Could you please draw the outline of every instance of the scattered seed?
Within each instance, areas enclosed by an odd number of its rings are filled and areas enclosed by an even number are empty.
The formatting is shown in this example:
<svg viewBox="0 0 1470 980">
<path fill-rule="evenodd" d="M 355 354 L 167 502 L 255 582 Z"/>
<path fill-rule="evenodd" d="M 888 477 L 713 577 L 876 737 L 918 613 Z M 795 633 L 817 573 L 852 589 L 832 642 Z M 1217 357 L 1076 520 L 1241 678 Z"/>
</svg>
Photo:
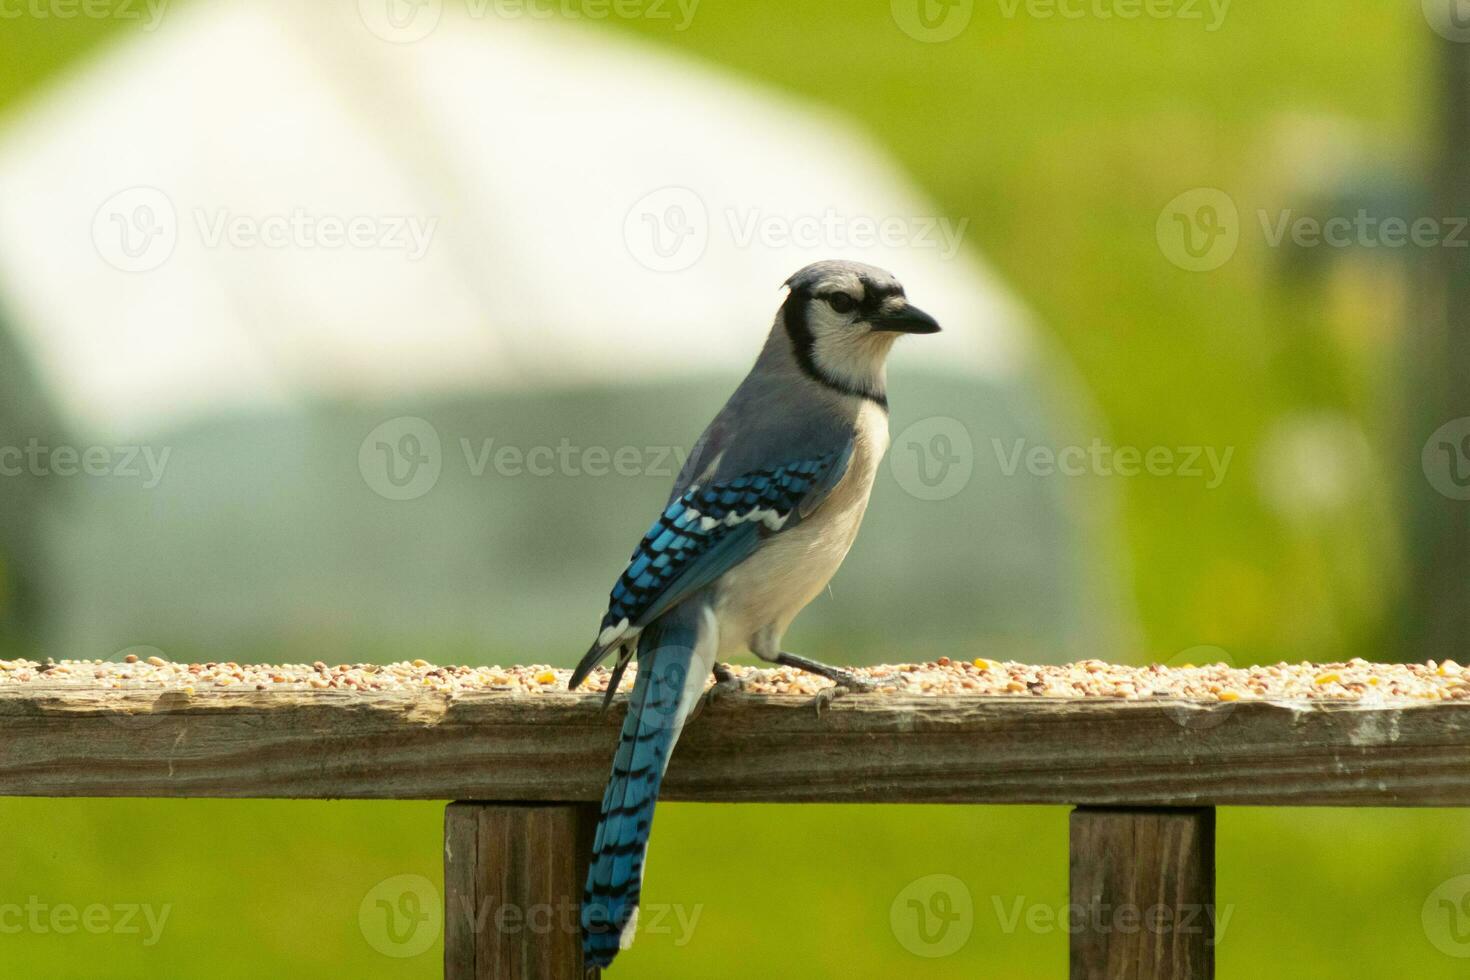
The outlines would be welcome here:
<svg viewBox="0 0 1470 980">
<path fill-rule="evenodd" d="M 1035 666 L 986 660 L 947 661 L 939 657 L 927 662 L 856 669 L 859 675 L 879 684 L 877 694 L 925 697 L 937 696 L 1154 699 L 1213 702 L 1256 701 L 1354 701 L 1367 697 L 1378 703 L 1393 700 L 1470 702 L 1470 672 L 1450 659 L 1433 665 L 1368 663 L 1286 664 L 1233 668 L 1218 664 L 1181 670 L 1157 665 L 1125 666 L 1092 659 L 1072 664 Z M 54 690 L 182 690 L 202 682 L 219 697 L 223 688 L 237 685 L 254 690 L 355 690 L 450 698 L 480 692 L 502 697 L 553 692 L 567 674 L 543 665 L 511 667 L 431 666 L 425 659 L 380 666 L 344 664 L 240 665 L 232 662 L 210 663 L 139 662 L 135 656 L 131 662 L 75 661 L 47 664 L 26 660 L 0 661 L 0 695 L 32 681 L 46 680 L 48 695 Z M 811 699 L 831 682 L 788 668 L 734 667 L 748 693 Z M 601 697 L 611 677 L 605 667 L 595 670 L 577 693 L 589 698 Z"/>
</svg>

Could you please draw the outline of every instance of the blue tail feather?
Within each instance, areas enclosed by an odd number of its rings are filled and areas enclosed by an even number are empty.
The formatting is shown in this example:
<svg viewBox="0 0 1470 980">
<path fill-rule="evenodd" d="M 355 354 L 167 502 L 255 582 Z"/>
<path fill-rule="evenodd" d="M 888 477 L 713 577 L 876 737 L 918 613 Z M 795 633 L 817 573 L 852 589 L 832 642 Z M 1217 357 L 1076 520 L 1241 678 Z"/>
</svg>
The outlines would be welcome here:
<svg viewBox="0 0 1470 980">
<path fill-rule="evenodd" d="M 683 704 L 687 679 L 694 664 L 698 630 L 692 625 L 659 621 L 651 624 L 638 638 L 638 672 L 603 801 L 582 906 L 584 956 L 588 966 L 607 967 L 623 945 L 623 936 L 638 908 L 646 849 L 659 787 L 688 706 Z"/>
</svg>

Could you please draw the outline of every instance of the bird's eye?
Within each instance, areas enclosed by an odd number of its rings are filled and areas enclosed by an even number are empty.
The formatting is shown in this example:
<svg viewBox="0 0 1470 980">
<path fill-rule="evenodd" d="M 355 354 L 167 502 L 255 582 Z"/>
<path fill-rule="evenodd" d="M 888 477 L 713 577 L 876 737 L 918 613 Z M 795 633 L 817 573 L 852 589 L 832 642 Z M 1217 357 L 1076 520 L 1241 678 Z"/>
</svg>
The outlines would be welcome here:
<svg viewBox="0 0 1470 980">
<path fill-rule="evenodd" d="M 840 314 L 846 314 L 851 312 L 856 306 L 856 301 L 849 294 L 837 292 L 826 297 L 827 301 L 834 311 Z"/>
</svg>

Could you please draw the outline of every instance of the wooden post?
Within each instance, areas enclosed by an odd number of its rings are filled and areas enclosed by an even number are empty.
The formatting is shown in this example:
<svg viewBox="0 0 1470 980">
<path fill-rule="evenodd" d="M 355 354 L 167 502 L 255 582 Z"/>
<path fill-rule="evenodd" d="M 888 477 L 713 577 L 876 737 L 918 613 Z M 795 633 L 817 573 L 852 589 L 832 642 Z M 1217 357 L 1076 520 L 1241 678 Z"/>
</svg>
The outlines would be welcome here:
<svg viewBox="0 0 1470 980">
<path fill-rule="evenodd" d="M 1077 808 L 1070 817 L 1070 912 L 1078 918 L 1071 923 L 1071 980 L 1211 980 L 1214 976 L 1214 809 Z"/>
<path fill-rule="evenodd" d="M 581 947 L 580 900 L 599 808 L 586 804 L 532 804 L 456 802 L 447 806 L 445 819 L 444 944 L 446 980 L 582 980 L 599 972 L 584 970 Z"/>
</svg>

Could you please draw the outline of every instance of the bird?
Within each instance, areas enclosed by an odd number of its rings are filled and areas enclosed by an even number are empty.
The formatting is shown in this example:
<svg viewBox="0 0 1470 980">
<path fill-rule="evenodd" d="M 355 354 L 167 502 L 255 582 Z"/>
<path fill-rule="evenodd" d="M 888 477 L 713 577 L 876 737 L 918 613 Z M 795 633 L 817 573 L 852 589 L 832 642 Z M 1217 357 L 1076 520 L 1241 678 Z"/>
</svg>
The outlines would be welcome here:
<svg viewBox="0 0 1470 980">
<path fill-rule="evenodd" d="M 722 661 L 747 650 L 763 660 L 830 678 L 838 691 L 859 691 L 869 686 L 850 671 L 782 651 L 782 636 L 798 613 L 828 585 L 856 538 L 889 437 L 886 361 L 896 340 L 906 334 L 932 334 L 941 330 L 935 318 L 910 303 L 900 282 L 885 270 L 853 261 L 827 260 L 805 266 L 783 283 L 787 292 L 755 364 L 697 441 L 678 476 L 665 508 L 641 540 L 613 589 L 596 639 L 573 672 L 568 687 L 575 690 L 606 657 L 617 654 L 602 705 L 607 708 L 632 657 L 639 663 L 600 811 L 581 910 L 584 963 L 604 968 L 633 941 L 654 807 L 670 754 L 684 724 L 706 699 L 705 684 L 713 672 L 719 690 L 739 685 Z"/>
</svg>

